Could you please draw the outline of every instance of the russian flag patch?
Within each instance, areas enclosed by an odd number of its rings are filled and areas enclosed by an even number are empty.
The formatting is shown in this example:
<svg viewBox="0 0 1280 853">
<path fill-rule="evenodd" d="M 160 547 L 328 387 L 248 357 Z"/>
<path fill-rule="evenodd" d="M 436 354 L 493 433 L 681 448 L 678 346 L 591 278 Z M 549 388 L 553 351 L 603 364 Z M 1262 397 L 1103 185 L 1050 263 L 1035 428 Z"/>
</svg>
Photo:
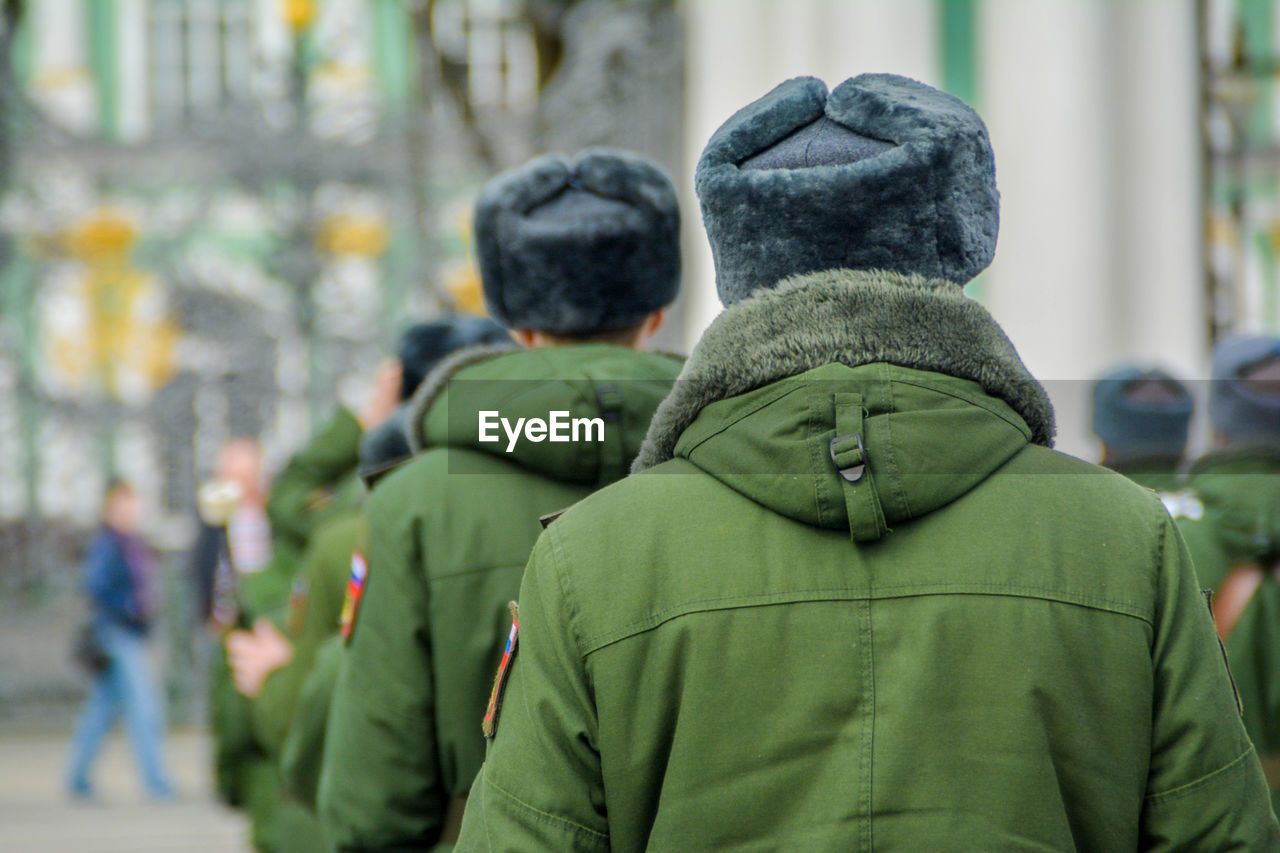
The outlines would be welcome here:
<svg viewBox="0 0 1280 853">
<path fill-rule="evenodd" d="M 510 667 L 518 646 L 518 603 L 513 601 L 508 604 L 512 619 L 512 623 L 502 658 L 493 685 L 482 725 L 482 730 L 485 738 L 490 740 L 494 737 Z"/>
<path fill-rule="evenodd" d="M 349 643 L 353 634 L 355 623 L 368 575 L 368 567 L 366 559 L 361 552 L 357 551 L 352 554 L 351 568 L 340 617 L 340 631 L 345 643 Z"/>
</svg>

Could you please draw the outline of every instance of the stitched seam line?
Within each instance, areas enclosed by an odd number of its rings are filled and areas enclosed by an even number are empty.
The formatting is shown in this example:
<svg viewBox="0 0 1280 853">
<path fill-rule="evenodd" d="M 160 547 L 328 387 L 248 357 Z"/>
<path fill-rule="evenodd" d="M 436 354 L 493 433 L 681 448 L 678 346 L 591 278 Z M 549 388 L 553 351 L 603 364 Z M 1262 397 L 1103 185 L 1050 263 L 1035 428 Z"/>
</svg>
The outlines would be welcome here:
<svg viewBox="0 0 1280 853">
<path fill-rule="evenodd" d="M 1064 593 L 1058 590 L 1007 584 L 970 584 L 966 585 L 914 584 L 872 589 L 843 587 L 794 590 L 783 593 L 728 596 L 696 600 L 667 609 L 611 630 L 596 634 L 579 642 L 579 652 L 583 657 L 607 645 L 654 628 L 673 619 L 696 612 L 780 604 L 791 604 L 839 600 L 860 601 L 935 595 L 988 595 L 1032 598 L 1093 609 L 1138 619 L 1150 625 L 1153 620 L 1148 608 L 1132 603 L 1111 601 L 1090 596 Z"/>
<path fill-rule="evenodd" d="M 792 387 L 783 387 L 753 408 L 721 426 L 689 447 L 684 453 L 687 458 L 692 456 L 695 450 L 709 440 L 722 433 L 746 419 L 754 415 L 778 401 L 802 389 L 805 385 L 797 383 Z"/>
<path fill-rule="evenodd" d="M 810 397 L 807 407 L 808 415 L 806 442 L 813 471 L 821 471 L 823 465 L 818 443 L 812 439 L 818 432 L 819 421 L 818 406 L 826 402 L 826 398 L 815 395 Z M 822 478 L 816 476 L 811 478 L 815 505 L 818 515 L 820 524 L 834 520 L 828 508 L 828 503 L 821 487 Z M 834 405 L 834 397 L 830 402 Z"/>
<path fill-rule="evenodd" d="M 1247 750 L 1234 760 L 1226 765 L 1198 779 L 1184 785 L 1162 792 L 1146 796 L 1146 801 L 1156 804 L 1180 798 L 1191 794 L 1212 782 L 1218 777 L 1228 773 L 1236 768 L 1251 755 L 1255 752 L 1251 745 Z"/>
<path fill-rule="evenodd" d="M 891 484 L 909 518 L 913 518 L 917 515 L 912 509 L 909 499 L 904 486 L 902 473 L 898 464 L 893 432 L 893 418 L 888 418 L 885 422 L 886 427 L 888 464 L 892 471 Z M 891 412 L 897 412 L 895 393 L 895 382 L 886 372 L 885 378 L 889 400 L 889 407 Z"/>
<path fill-rule="evenodd" d="M 537 818 L 552 825 L 585 835 L 598 843 L 608 844 L 609 836 L 563 817 L 546 812 L 522 800 L 492 781 L 486 773 L 484 783 L 510 801 Z"/>
<path fill-rule="evenodd" d="M 928 385 L 908 378 L 899 377 L 890 380 L 903 384 L 946 396 L 979 408 L 1000 419 L 1025 437 L 1030 440 L 1032 436 L 1032 430 L 1023 420 L 1013 421 L 1002 412 L 976 396 L 968 396 L 938 387 Z M 917 368 L 906 368 L 911 369 L 924 370 Z"/>
<path fill-rule="evenodd" d="M 542 532 L 547 538 L 550 547 L 551 567 L 560 588 L 564 607 L 566 611 L 569 631 L 575 647 L 574 651 L 580 660 L 585 657 L 577 609 L 572 599 L 567 574 L 561 570 L 561 565 L 568 562 L 563 552 L 557 532 L 553 526 Z"/>
</svg>

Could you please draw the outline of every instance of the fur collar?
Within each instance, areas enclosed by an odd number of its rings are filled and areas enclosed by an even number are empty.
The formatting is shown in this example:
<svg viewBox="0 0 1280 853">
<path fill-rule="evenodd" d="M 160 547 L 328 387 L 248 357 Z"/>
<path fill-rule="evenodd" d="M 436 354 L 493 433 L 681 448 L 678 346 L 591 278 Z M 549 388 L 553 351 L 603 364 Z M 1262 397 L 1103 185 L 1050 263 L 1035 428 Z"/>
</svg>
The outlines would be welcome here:
<svg viewBox="0 0 1280 853">
<path fill-rule="evenodd" d="M 986 392 L 1008 403 L 1029 424 L 1035 443 L 1051 447 L 1055 431 L 1053 410 L 1045 390 L 1028 372 L 1002 329 L 980 304 L 966 297 L 956 283 L 899 273 L 837 269 L 793 277 L 730 306 L 719 315 L 697 343 L 671 393 L 658 408 L 632 470 L 636 473 L 671 459 L 679 437 L 707 405 L 832 362 L 853 367 L 880 362 L 941 373 L 978 382 Z"/>
<path fill-rule="evenodd" d="M 421 453 L 426 445 L 422 430 L 426 414 L 445 390 L 450 380 L 458 372 L 471 365 L 519 349 L 514 343 L 480 345 L 457 350 L 444 358 L 425 377 L 408 402 L 407 407 L 405 429 L 411 451 L 415 455 Z"/>
</svg>

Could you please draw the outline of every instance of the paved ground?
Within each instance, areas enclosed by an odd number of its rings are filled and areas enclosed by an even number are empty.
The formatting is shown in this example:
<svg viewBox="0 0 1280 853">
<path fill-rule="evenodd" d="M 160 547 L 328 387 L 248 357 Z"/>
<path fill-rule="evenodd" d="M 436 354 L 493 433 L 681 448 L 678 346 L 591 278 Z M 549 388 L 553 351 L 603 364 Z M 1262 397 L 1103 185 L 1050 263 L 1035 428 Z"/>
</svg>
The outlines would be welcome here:
<svg viewBox="0 0 1280 853">
<path fill-rule="evenodd" d="M 126 741 L 117 733 L 107 742 L 95 771 L 99 802 L 88 804 L 73 803 L 62 791 L 62 771 L 66 756 L 67 734 L 7 732 L 0 733 L 0 850 L 21 853 L 243 853 L 248 850 L 247 829 L 240 816 L 216 804 L 210 788 L 207 737 L 203 732 L 183 731 L 172 734 L 168 743 L 170 766 L 181 796 L 176 804 L 153 804 L 142 794 Z"/>
</svg>

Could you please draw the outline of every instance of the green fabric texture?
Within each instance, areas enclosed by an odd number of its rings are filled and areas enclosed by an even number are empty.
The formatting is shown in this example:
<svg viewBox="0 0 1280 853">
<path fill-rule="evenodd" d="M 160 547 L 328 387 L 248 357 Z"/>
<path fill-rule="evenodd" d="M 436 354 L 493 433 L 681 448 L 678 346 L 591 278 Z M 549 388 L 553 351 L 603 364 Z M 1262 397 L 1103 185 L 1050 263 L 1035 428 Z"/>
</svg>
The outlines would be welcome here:
<svg viewBox="0 0 1280 853">
<path fill-rule="evenodd" d="M 312 665 L 303 682 L 298 695 L 294 717 L 288 729 L 280 754 L 280 771 L 286 789 L 310 810 L 315 811 L 317 794 L 322 764 L 329 709 L 336 684 L 344 647 L 341 636 L 334 635 L 322 643 L 316 651 Z"/>
<path fill-rule="evenodd" d="M 370 537 L 368 580 L 331 706 L 318 799 L 319 812 L 338 850 L 427 850 L 438 840 L 449 797 L 465 795 L 483 759 L 482 717 L 510 623 L 508 602 L 516 598 L 523 568 L 540 530 L 539 517 L 581 500 L 605 477 L 623 477 L 659 401 L 668 393 L 681 364 L 678 359 L 606 345 L 584 344 L 494 354 L 481 360 L 457 359 L 448 367 L 450 382 L 432 381 L 421 432 L 428 448 L 376 486 L 365 507 Z M 478 410 L 496 410 L 511 418 L 565 409 L 580 417 L 610 412 L 603 443 L 587 445 L 522 442 L 509 454 L 505 441 L 493 444 L 475 441 Z"/>
<path fill-rule="evenodd" d="M 298 551 L 304 550 L 312 534 L 329 520 L 355 507 L 363 497 L 363 489 L 355 474 L 358 464 L 359 443 L 363 430 L 355 415 L 340 406 L 331 418 L 273 479 L 267 507 L 274 540 Z"/>
<path fill-rule="evenodd" d="M 334 519 L 316 531 L 303 558 L 294 584 L 303 598 L 299 604 L 291 601 L 286 634 L 293 644 L 293 657 L 287 664 L 271 673 L 264 682 L 262 691 L 253 701 L 254 726 L 258 741 L 271 756 L 278 756 L 295 716 L 300 691 L 313 665 L 319 647 L 338 632 L 340 615 L 354 551 L 361 547 L 365 538 L 363 517 L 355 511 Z M 301 613 L 294 615 L 293 607 L 301 607 Z"/>
<path fill-rule="evenodd" d="M 519 643 L 495 737 L 472 789 L 457 850 L 705 850 L 1276 849 L 1280 839 L 1260 767 L 1236 709 L 1229 676 L 1187 553 L 1159 498 L 1120 476 L 1032 443 L 1033 430 L 978 382 L 885 363 L 808 366 L 812 354 L 796 346 L 794 376 L 705 404 L 674 443 L 675 458 L 598 492 L 557 519 L 536 543 L 521 586 Z M 746 334 L 733 373 L 749 372 L 753 336 Z"/>
<path fill-rule="evenodd" d="M 1273 757 L 1280 755 L 1280 583 L 1274 569 L 1280 559 L 1280 456 L 1270 451 L 1216 451 L 1197 461 L 1191 468 L 1189 487 L 1194 497 L 1192 517 L 1177 520 L 1192 555 L 1201 585 L 1216 591 L 1233 567 L 1256 563 L 1266 570 L 1259 586 L 1224 643 L 1242 706 L 1246 728 L 1259 753 Z M 1280 788 L 1273 791 L 1273 798 L 1280 803 Z"/>
</svg>

